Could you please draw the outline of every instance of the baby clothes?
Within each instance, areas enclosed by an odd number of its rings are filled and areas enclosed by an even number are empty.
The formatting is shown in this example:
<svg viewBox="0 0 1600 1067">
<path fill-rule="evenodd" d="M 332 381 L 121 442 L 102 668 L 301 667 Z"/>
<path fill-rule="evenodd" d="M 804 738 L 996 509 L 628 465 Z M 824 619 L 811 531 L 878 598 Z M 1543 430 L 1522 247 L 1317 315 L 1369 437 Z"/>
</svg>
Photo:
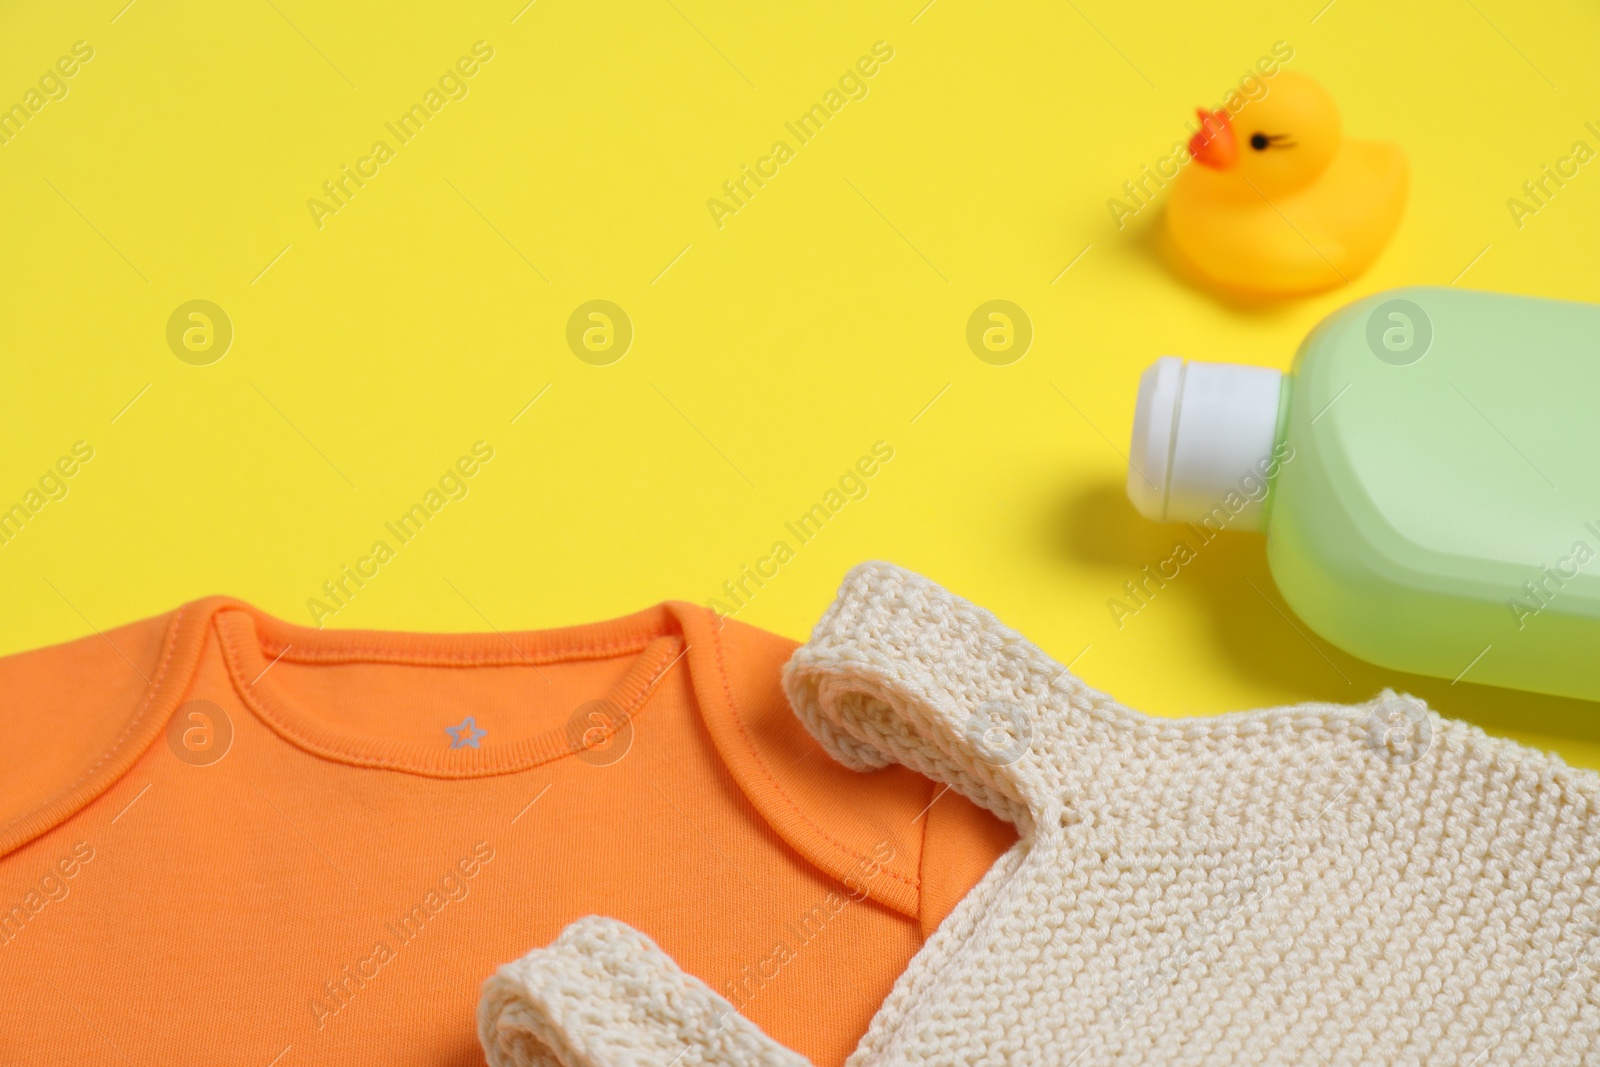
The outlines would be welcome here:
<svg viewBox="0 0 1600 1067">
<path fill-rule="evenodd" d="M 850 1066 L 1048 1064 L 1597 1064 L 1600 1055 L 1600 776 L 1430 712 L 1415 699 L 1387 692 L 1364 706 L 1313 704 L 1177 721 L 1143 716 L 1090 689 L 995 617 L 918 576 L 882 563 L 854 569 L 828 613 L 785 668 L 785 688 L 800 719 L 837 760 L 861 772 L 900 763 L 932 777 L 1017 826 L 1021 837 L 911 961 L 849 1061 Z M 588 919 L 486 982 L 480 1031 L 491 1065 L 513 1064 L 504 1050 L 547 1048 L 551 1028 L 559 1028 L 561 1065 L 800 1064 L 646 942 L 609 919 Z"/>
<path fill-rule="evenodd" d="M 533 633 L 421 634 L 292 627 L 235 600 L 216 598 L 63 645 L 0 658 L 0 1064 L 177 1063 L 426 1065 L 480 1063 L 474 1012 L 483 974 L 597 910 L 642 929 L 771 1034 L 819 1063 L 841 1064 L 925 936 L 1015 838 L 1010 827 L 966 801 L 929 805 L 936 786 L 903 766 L 859 776 L 831 761 L 790 712 L 779 676 L 796 643 L 685 603 L 666 603 L 618 620 Z M 777 941 L 795 958 L 773 969 Z"/>
</svg>

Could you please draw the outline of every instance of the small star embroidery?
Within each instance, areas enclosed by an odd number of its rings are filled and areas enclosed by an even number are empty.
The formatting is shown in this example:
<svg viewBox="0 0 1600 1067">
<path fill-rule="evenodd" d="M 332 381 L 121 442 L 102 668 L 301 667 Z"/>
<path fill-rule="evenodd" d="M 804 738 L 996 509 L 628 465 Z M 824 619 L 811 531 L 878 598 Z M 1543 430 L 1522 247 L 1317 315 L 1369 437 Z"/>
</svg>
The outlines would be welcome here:
<svg viewBox="0 0 1600 1067">
<path fill-rule="evenodd" d="M 486 734 L 485 730 L 477 727 L 473 717 L 467 716 L 459 725 L 445 728 L 452 738 L 451 749 L 465 747 L 480 748 L 479 742 Z"/>
</svg>

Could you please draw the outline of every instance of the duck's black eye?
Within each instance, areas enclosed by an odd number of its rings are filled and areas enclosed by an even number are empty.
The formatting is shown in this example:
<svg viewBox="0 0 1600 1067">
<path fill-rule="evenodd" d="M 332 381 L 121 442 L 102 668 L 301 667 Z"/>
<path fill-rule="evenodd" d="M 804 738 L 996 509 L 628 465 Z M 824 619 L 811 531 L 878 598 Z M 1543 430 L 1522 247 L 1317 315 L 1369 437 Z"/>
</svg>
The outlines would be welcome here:
<svg viewBox="0 0 1600 1067">
<path fill-rule="evenodd" d="M 1250 144 L 1253 149 L 1259 151 L 1265 151 L 1269 146 L 1269 137 L 1263 133 L 1257 132 L 1252 135 L 1250 139 Z"/>
</svg>

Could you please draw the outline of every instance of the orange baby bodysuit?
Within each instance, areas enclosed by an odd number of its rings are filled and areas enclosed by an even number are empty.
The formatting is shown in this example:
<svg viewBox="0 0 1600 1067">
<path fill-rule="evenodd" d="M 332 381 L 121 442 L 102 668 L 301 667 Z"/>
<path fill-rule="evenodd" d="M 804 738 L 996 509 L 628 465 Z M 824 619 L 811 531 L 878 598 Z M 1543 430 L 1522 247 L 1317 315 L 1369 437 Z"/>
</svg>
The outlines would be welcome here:
<svg viewBox="0 0 1600 1067">
<path fill-rule="evenodd" d="M 1012 828 L 901 766 L 861 775 L 834 764 L 791 714 L 778 681 L 794 642 L 676 602 L 618 620 L 556 631 L 447 635 L 312 630 L 277 621 L 239 601 L 217 597 L 91 638 L 0 659 L 0 989 L 6 992 L 0 1063 L 90 1063 L 481 1065 L 474 1018 L 480 983 L 499 965 L 549 942 L 573 919 L 599 913 L 637 927 L 774 1037 L 819 1064 L 840 1064 L 921 942 L 1015 838 Z"/>
</svg>

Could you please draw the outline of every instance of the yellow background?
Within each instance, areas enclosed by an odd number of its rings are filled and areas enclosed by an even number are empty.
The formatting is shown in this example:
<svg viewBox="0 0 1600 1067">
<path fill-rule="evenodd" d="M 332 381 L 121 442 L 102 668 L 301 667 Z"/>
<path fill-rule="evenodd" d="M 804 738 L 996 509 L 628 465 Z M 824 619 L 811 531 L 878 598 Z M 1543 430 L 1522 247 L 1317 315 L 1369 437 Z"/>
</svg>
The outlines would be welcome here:
<svg viewBox="0 0 1600 1067">
<path fill-rule="evenodd" d="M 1599 14 L 1591 4 L 1450 0 L 1402 5 L 1361 0 L 1270 5 L 905 2 L 774 5 L 686 0 L 418 4 L 104 2 L 10 5 L 0 19 L 0 104 L 17 100 L 79 39 L 96 54 L 0 153 L 6 255 L 0 257 L 0 505 L 17 501 L 77 439 L 92 443 L 96 458 L 0 554 L 0 651 L 18 651 L 110 627 L 220 590 L 303 624 L 322 583 L 351 563 L 477 439 L 496 457 L 329 625 L 444 630 L 556 626 L 622 614 L 667 597 L 705 602 L 758 557 L 877 440 L 896 456 L 740 613 L 746 621 L 802 638 L 850 564 L 887 557 L 987 606 L 1126 704 L 1160 714 L 1205 713 L 1310 699 L 1365 700 L 1386 684 L 1414 690 L 1443 711 L 1600 766 L 1596 706 L 1401 675 L 1355 662 L 1289 620 L 1253 535 L 1218 540 L 1119 630 L 1106 603 L 1177 535 L 1136 517 L 1121 490 L 1137 375 L 1161 353 L 1285 367 L 1307 329 L 1342 302 L 1394 284 L 1431 283 L 1600 300 L 1600 167 L 1591 164 L 1519 230 L 1505 202 L 1600 121 Z M 1402 142 L 1413 165 L 1413 196 L 1394 244 L 1351 290 L 1271 308 L 1235 308 L 1185 286 L 1153 251 L 1154 207 L 1119 232 L 1106 205 L 1279 39 L 1340 101 L 1348 134 Z M 305 205 L 480 39 L 495 58 L 321 230 Z M 1036 335 L 1027 357 L 1005 368 L 979 362 L 963 339 L 972 309 L 998 297 L 1026 308 Z M 210 367 L 180 363 L 164 340 L 171 311 L 192 298 L 216 301 L 234 322 L 232 350 Z M 636 337 L 620 363 L 591 367 L 566 348 L 567 316 L 596 297 L 625 307 Z M 880 39 L 895 55 L 809 145 L 784 129 Z M 797 156 L 719 230 L 705 202 L 782 137 Z"/>
</svg>

